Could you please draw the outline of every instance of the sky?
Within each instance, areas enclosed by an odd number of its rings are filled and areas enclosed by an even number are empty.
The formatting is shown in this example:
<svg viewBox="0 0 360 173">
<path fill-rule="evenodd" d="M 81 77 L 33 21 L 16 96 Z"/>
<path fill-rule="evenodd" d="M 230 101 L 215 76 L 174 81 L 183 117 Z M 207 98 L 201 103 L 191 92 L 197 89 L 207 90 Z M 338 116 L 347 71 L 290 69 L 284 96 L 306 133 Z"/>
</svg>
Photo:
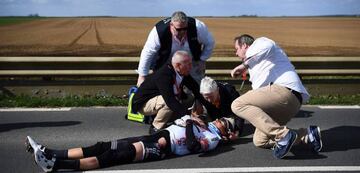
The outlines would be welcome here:
<svg viewBox="0 0 360 173">
<path fill-rule="evenodd" d="M 0 16 L 27 16 L 31 14 L 37 14 L 41 16 L 126 16 L 137 17 L 141 16 L 146 17 L 169 16 L 175 11 L 183 11 L 190 16 L 239 16 L 246 15 L 269 16 L 306 16 L 329 15 L 360 15 L 360 0 L 0 0 Z"/>
</svg>

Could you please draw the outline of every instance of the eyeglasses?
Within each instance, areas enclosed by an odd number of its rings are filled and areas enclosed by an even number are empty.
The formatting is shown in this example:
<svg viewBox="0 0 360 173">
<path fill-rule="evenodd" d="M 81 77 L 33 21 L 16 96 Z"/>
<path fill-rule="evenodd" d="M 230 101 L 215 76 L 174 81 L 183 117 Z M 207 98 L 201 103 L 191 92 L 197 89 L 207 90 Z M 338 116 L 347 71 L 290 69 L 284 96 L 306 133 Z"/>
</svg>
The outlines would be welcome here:
<svg viewBox="0 0 360 173">
<path fill-rule="evenodd" d="M 219 120 L 223 126 L 227 135 L 233 131 L 234 131 L 234 128 L 230 122 L 224 118 L 220 118 Z"/>
<path fill-rule="evenodd" d="M 227 136 L 227 131 L 226 126 L 222 120 L 220 119 L 218 119 L 214 121 L 216 122 L 214 123 L 218 124 L 217 127 L 219 130 L 221 135 L 223 136 Z"/>
</svg>

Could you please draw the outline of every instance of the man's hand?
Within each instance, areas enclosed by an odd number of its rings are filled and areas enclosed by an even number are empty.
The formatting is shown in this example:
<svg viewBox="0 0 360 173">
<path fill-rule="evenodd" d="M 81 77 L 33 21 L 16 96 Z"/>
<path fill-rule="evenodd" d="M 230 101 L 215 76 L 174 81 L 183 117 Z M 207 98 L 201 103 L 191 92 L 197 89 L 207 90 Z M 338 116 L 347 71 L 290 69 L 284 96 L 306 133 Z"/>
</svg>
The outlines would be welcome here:
<svg viewBox="0 0 360 173">
<path fill-rule="evenodd" d="M 145 79 L 145 76 L 141 76 L 139 75 L 137 82 L 137 87 L 138 87 L 142 84 Z"/>
<path fill-rule="evenodd" d="M 196 117 L 200 117 L 199 116 L 204 114 L 204 111 L 203 106 L 200 102 L 199 100 L 195 100 L 193 106 L 192 110 L 191 111 L 191 115 Z"/>
<path fill-rule="evenodd" d="M 243 64 L 240 64 L 240 65 L 234 68 L 231 72 L 231 76 L 232 78 L 236 78 L 245 72 L 247 69 Z"/>
<path fill-rule="evenodd" d="M 204 121 L 197 117 L 192 116 L 191 118 L 195 124 L 203 128 L 206 128 L 206 123 L 205 125 Z"/>
</svg>

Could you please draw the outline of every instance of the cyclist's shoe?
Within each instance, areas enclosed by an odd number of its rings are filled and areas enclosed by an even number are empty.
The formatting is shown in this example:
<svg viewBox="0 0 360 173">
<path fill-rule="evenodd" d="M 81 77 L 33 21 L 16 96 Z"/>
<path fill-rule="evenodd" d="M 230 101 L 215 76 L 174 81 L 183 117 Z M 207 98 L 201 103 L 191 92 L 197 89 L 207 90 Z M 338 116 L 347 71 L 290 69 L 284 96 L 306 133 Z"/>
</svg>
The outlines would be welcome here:
<svg viewBox="0 0 360 173">
<path fill-rule="evenodd" d="M 42 150 L 38 149 L 39 150 L 35 150 L 34 154 L 35 158 L 35 161 L 38 166 L 41 167 L 44 172 L 52 172 L 53 170 L 56 159 L 57 158 L 51 157 L 53 158 L 48 158 L 46 157 L 44 152 Z"/>
</svg>

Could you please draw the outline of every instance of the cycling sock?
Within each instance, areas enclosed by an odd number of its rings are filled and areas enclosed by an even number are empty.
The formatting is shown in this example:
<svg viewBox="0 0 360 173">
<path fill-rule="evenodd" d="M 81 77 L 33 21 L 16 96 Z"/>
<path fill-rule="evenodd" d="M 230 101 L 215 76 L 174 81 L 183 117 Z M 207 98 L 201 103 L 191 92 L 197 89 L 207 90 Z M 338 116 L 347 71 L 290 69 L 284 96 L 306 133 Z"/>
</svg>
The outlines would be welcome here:
<svg viewBox="0 0 360 173">
<path fill-rule="evenodd" d="M 66 169 L 79 170 L 80 168 L 80 160 L 76 159 L 78 160 L 56 160 L 54 166 L 54 170 L 62 169 Z"/>
<path fill-rule="evenodd" d="M 68 159 L 68 150 L 57 150 L 45 148 L 45 151 L 44 151 L 47 156 L 51 158 L 52 157 L 57 158 L 55 159 L 60 159 L 65 160 L 63 159 Z"/>
</svg>

